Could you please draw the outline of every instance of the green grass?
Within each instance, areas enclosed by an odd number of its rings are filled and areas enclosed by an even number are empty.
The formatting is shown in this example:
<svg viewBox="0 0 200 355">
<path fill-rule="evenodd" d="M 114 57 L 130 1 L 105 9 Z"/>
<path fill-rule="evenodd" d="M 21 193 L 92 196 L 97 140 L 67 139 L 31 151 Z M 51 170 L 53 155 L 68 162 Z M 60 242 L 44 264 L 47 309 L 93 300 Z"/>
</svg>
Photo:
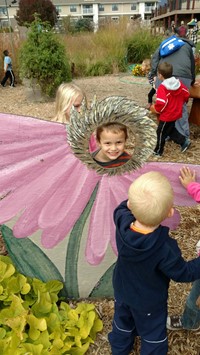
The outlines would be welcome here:
<svg viewBox="0 0 200 355">
<path fill-rule="evenodd" d="M 74 34 L 59 34 L 58 36 L 61 42 L 65 45 L 67 57 L 69 58 L 70 62 L 75 64 L 75 77 L 96 76 L 108 74 L 115 74 L 127 71 L 129 64 L 140 63 L 146 58 L 151 56 L 162 40 L 162 36 L 152 36 L 152 35 L 149 29 L 144 30 L 135 26 L 129 27 L 127 21 L 123 20 L 118 24 L 110 24 L 95 33 L 91 32 L 87 32 Z M 17 38 L 17 34 L 13 33 L 14 55 L 12 55 L 13 61 L 13 65 L 16 76 L 18 79 L 18 53 L 20 45 L 23 39 Z M 9 33 L 5 34 L 0 34 L 0 48 L 1 52 L 5 49 L 12 51 L 12 48 Z M 3 69 L 3 56 L 0 60 L 1 70 Z"/>
</svg>

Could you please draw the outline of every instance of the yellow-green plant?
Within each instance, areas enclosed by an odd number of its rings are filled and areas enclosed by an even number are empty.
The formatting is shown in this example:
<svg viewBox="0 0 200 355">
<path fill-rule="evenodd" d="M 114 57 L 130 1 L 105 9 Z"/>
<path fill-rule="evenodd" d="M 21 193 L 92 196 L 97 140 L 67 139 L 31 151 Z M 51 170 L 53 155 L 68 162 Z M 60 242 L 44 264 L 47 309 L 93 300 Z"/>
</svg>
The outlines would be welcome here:
<svg viewBox="0 0 200 355">
<path fill-rule="evenodd" d="M 80 355 L 85 353 L 96 338 L 96 333 L 102 330 L 102 322 L 96 313 L 94 304 L 78 303 L 76 308 L 72 308 L 69 304 L 59 299 L 58 293 L 63 288 L 63 284 L 59 281 L 55 280 L 49 281 L 45 283 L 37 279 L 27 277 L 17 272 L 9 257 L 5 256 L 0 256 L 0 268 L 1 272 L 0 277 L 0 355 L 22 355 L 26 354 L 41 355 L 51 355 L 60 354 Z"/>
</svg>

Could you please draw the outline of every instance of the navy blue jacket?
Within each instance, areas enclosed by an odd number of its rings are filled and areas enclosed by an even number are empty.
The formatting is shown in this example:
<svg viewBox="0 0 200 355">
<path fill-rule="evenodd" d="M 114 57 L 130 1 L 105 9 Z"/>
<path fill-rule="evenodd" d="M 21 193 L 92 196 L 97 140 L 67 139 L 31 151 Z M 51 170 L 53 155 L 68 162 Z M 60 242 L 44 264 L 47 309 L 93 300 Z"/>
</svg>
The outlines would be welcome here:
<svg viewBox="0 0 200 355">
<path fill-rule="evenodd" d="M 135 219 L 131 212 L 127 207 L 127 201 L 123 201 L 116 209 L 114 213 L 114 219 L 116 226 L 116 238 L 118 253 L 118 257 L 113 275 L 113 284 L 115 297 L 118 302 L 123 302 L 138 311 L 150 313 L 157 310 L 161 309 L 167 305 L 169 281 L 171 279 L 177 282 L 190 282 L 200 278 L 200 256 L 190 261 L 186 261 L 182 258 L 180 250 L 176 241 L 169 236 L 169 228 L 161 225 L 151 233 L 147 234 L 142 234 L 131 230 L 130 225 Z"/>
</svg>

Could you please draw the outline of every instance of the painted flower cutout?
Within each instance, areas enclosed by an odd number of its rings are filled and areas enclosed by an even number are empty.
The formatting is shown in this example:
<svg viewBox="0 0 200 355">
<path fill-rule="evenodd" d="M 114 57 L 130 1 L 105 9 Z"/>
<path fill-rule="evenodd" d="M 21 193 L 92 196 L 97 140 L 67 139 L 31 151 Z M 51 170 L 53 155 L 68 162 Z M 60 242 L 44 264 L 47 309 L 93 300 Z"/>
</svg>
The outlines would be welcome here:
<svg viewBox="0 0 200 355">
<path fill-rule="evenodd" d="M 157 170 L 165 174 L 171 180 L 175 193 L 176 205 L 192 205 L 196 203 L 188 196 L 178 180 L 178 171 L 183 164 L 157 163 L 148 163 L 136 170 L 149 156 L 155 145 L 155 132 L 152 121 L 146 115 L 146 111 L 133 104 L 133 108 L 127 112 L 128 100 L 114 97 L 113 104 L 107 98 L 82 115 L 86 118 L 73 119 L 69 139 L 72 149 L 68 143 L 65 125 L 41 120 L 35 118 L 5 114 L 0 114 L 0 194 L 2 198 L 0 202 L 0 223 L 2 224 L 17 216 L 17 220 L 13 229 L 13 233 L 16 238 L 25 238 L 42 229 L 41 242 L 44 248 L 52 248 L 62 241 L 73 228 L 87 205 L 94 190 L 97 190 L 95 201 L 92 207 L 89 223 L 89 230 L 85 255 L 89 264 L 98 265 L 103 259 L 109 243 L 116 254 L 115 237 L 113 219 L 113 212 L 115 208 L 122 200 L 127 198 L 127 190 L 133 180 L 142 173 L 152 170 Z M 130 127 L 135 126 L 135 134 L 139 149 L 135 149 L 133 158 L 119 170 L 119 176 L 116 170 L 106 173 L 90 161 L 90 156 L 88 152 L 88 140 L 98 122 L 98 116 L 102 119 L 102 111 L 106 117 L 124 117 L 124 122 Z M 75 144 L 77 137 L 81 137 L 82 151 L 79 146 L 76 151 Z M 195 165 L 195 170 L 200 174 L 200 168 Z M 145 121 L 146 132 L 141 123 Z M 177 220 L 173 223 L 178 224 Z M 88 121 L 88 125 L 84 122 Z"/>
</svg>

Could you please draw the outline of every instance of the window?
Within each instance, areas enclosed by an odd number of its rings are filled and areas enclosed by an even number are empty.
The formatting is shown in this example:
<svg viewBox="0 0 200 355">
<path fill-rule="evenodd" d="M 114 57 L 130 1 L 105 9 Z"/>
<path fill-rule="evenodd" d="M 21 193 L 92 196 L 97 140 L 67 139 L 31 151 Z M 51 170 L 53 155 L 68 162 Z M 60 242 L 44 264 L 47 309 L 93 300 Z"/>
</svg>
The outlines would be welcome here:
<svg viewBox="0 0 200 355">
<path fill-rule="evenodd" d="M 154 7 L 155 3 L 145 3 L 145 7 Z"/>
<path fill-rule="evenodd" d="M 1 20 L 0 24 L 1 24 L 0 28 L 5 28 L 9 27 L 9 23 L 8 20 Z"/>
<path fill-rule="evenodd" d="M 155 3 L 145 3 L 145 12 L 152 12 L 154 9 Z"/>
<path fill-rule="evenodd" d="M 60 6 L 56 6 L 56 10 L 60 15 L 61 11 L 62 11 Z"/>
<path fill-rule="evenodd" d="M 5 7 L 1 7 L 0 9 L 0 13 L 7 16 L 7 9 Z"/>
<path fill-rule="evenodd" d="M 113 4 L 112 7 L 112 11 L 118 11 L 118 5 L 117 4 Z"/>
<path fill-rule="evenodd" d="M 99 11 L 104 11 L 104 6 L 100 4 L 99 5 L 98 9 L 99 7 Z"/>
<path fill-rule="evenodd" d="M 76 6 L 74 5 L 70 5 L 70 12 L 76 12 L 77 10 Z"/>
<path fill-rule="evenodd" d="M 92 14 L 93 12 L 93 5 L 83 5 L 83 14 Z"/>
<path fill-rule="evenodd" d="M 134 11 L 138 8 L 137 7 L 136 4 L 132 4 L 131 6 L 131 10 Z"/>
</svg>

